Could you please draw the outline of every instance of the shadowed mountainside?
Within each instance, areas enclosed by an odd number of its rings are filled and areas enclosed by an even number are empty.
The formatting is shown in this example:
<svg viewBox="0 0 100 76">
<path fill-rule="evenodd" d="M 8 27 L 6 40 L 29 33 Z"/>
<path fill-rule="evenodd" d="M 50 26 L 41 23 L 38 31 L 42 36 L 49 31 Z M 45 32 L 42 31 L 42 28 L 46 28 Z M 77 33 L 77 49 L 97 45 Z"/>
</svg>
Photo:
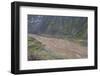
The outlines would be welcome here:
<svg viewBox="0 0 100 76">
<path fill-rule="evenodd" d="M 48 34 L 54 36 L 65 36 L 73 38 L 85 39 L 86 41 L 87 37 L 87 17 L 78 17 L 64 16 L 50 16 L 36 15 L 28 15 L 28 33 L 37 34 Z"/>
</svg>

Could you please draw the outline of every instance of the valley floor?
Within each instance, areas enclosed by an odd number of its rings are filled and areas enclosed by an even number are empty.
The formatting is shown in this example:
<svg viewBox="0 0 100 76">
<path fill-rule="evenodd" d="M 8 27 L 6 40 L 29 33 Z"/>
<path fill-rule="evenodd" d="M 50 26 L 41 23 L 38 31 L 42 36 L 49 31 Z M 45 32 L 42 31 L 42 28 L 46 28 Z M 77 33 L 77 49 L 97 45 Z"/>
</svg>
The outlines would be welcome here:
<svg viewBox="0 0 100 76">
<path fill-rule="evenodd" d="M 32 50 L 31 47 L 28 47 L 28 60 L 44 60 L 59 59 L 74 59 L 87 58 L 88 50 L 87 52 L 87 47 L 83 46 L 82 47 L 79 43 L 71 41 L 70 39 L 70 41 L 66 39 L 61 39 L 49 37 L 42 36 L 34 34 L 29 34 L 29 38 L 30 37 L 37 40 L 38 41 L 43 45 L 41 51 L 39 48 L 39 52 L 38 49 L 36 52 L 36 49 L 34 49 L 35 51 Z M 30 45 L 29 43 L 28 46 Z M 40 48 L 42 47 L 38 47 Z M 34 44 L 34 41 L 33 42 Z"/>
</svg>

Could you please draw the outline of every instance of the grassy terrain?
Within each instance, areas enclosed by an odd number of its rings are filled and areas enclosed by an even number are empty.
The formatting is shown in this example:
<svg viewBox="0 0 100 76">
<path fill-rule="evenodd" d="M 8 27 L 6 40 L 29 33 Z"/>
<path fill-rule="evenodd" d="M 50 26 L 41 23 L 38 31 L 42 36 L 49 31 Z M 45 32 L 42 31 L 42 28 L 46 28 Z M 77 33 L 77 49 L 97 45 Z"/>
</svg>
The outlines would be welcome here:
<svg viewBox="0 0 100 76">
<path fill-rule="evenodd" d="M 28 38 L 28 60 L 40 60 L 40 59 L 39 55 L 38 55 L 41 50 L 43 50 L 43 46 L 40 42 L 33 38 L 29 37 Z"/>
<path fill-rule="evenodd" d="M 54 38 L 67 40 L 72 41 L 79 44 L 83 46 L 87 46 L 87 39 L 83 39 L 79 38 L 82 37 L 80 35 L 77 37 L 66 36 L 65 34 L 65 36 L 63 35 L 59 36 L 61 35 L 57 36 L 59 35 L 50 35 L 44 34 L 40 34 L 38 35 L 50 38 Z"/>
<path fill-rule="evenodd" d="M 65 58 L 62 54 L 52 51 L 48 49 L 45 49 L 45 45 L 42 44 L 42 43 L 35 39 L 31 37 L 28 37 L 28 58 L 29 62 L 31 60 L 44 60 L 51 59 L 49 60 L 54 59 L 64 59 Z"/>
<path fill-rule="evenodd" d="M 88 53 L 84 52 L 87 50 L 82 48 L 85 47 L 85 48 L 87 47 L 83 45 L 86 45 L 86 41 L 77 39 L 67 38 L 68 37 L 63 38 L 59 38 L 46 36 L 46 37 L 43 35 L 29 35 L 28 38 L 28 58 L 29 62 L 31 60 L 46 60 L 50 59 L 48 60 L 61 59 L 71 59 L 82 58 L 87 57 L 86 54 Z M 79 46 L 80 45 L 82 46 Z M 71 47 L 72 46 L 74 47 Z"/>
</svg>

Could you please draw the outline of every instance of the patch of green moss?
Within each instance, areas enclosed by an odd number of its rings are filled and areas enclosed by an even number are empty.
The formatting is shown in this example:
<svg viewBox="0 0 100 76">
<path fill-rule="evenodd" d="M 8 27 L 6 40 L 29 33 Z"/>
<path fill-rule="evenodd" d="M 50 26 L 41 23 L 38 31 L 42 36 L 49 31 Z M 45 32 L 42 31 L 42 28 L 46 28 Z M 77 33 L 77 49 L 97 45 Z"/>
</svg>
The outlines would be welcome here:
<svg viewBox="0 0 100 76">
<path fill-rule="evenodd" d="M 43 47 L 42 43 L 35 39 L 31 37 L 28 37 L 28 50 L 35 51 L 37 51 L 43 49 Z"/>
</svg>

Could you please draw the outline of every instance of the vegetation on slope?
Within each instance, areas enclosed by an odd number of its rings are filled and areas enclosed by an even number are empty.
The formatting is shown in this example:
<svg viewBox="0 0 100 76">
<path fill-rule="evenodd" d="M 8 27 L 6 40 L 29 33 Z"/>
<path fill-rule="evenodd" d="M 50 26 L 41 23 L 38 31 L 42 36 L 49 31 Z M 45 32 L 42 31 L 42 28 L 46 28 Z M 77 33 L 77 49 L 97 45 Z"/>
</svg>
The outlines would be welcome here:
<svg viewBox="0 0 100 76">
<path fill-rule="evenodd" d="M 59 54 L 56 52 L 45 49 L 45 47 L 42 43 L 35 39 L 31 37 L 28 37 L 28 60 L 41 60 L 54 59 L 63 59 L 64 57 L 60 55 L 62 54 Z"/>
</svg>

